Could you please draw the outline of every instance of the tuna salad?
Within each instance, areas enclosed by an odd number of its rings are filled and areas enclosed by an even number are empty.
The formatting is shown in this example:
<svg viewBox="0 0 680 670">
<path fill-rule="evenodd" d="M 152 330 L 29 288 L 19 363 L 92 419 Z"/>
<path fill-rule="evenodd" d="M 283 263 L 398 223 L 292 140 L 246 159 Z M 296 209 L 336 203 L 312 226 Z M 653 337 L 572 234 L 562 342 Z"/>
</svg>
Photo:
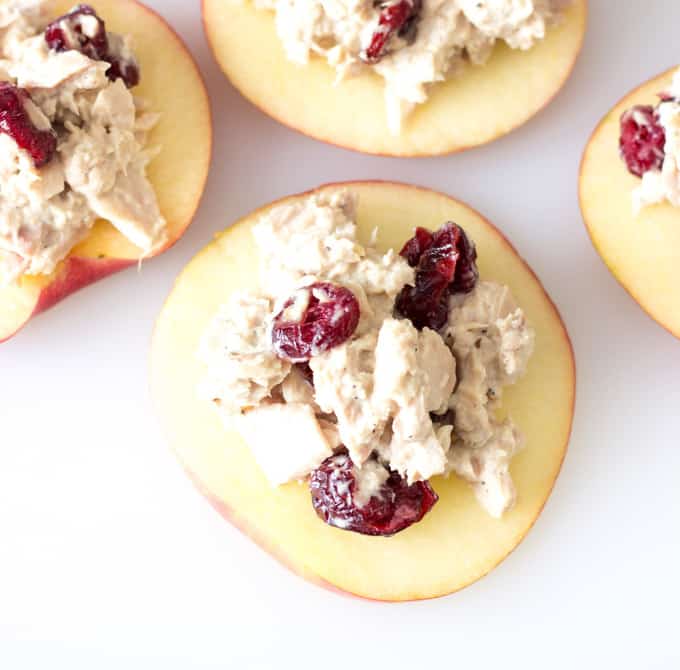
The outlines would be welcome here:
<svg viewBox="0 0 680 670">
<path fill-rule="evenodd" d="M 680 207 L 680 68 L 674 76 L 669 90 L 660 94 L 660 101 L 656 106 L 648 105 L 637 105 L 623 113 L 621 120 L 620 150 L 622 157 L 631 173 L 642 180 L 632 193 L 634 212 L 638 213 L 646 206 L 666 202 Z"/>
<path fill-rule="evenodd" d="M 405 119 L 416 105 L 427 101 L 429 85 L 457 74 L 465 64 L 482 65 L 488 60 L 497 42 L 502 42 L 513 49 L 527 50 L 544 37 L 549 26 L 558 21 L 569 0 L 253 0 L 257 8 L 274 11 L 277 31 L 288 58 L 295 63 L 306 64 L 312 55 L 322 56 L 336 70 L 336 82 L 372 70 L 384 79 L 388 127 L 393 134 L 399 134 Z"/>
<path fill-rule="evenodd" d="M 438 500 L 429 478 L 453 473 L 471 484 L 481 506 L 493 517 L 500 517 L 514 505 L 516 494 L 508 467 L 523 444 L 522 435 L 510 419 L 497 418 L 503 390 L 523 376 L 533 348 L 534 334 L 506 286 L 478 279 L 475 245 L 457 224 L 447 223 L 434 233 L 419 227 L 401 251 L 378 252 L 373 243 L 364 247 L 357 241 L 357 197 L 347 190 L 310 196 L 275 207 L 261 217 L 252 230 L 260 256 L 260 291 L 236 293 L 218 310 L 203 336 L 197 353 L 206 370 L 197 392 L 216 406 L 228 425 L 241 433 L 271 486 L 301 479 L 309 483 L 314 508 L 323 520 L 336 527 L 372 535 L 390 535 L 420 520 Z"/>
<path fill-rule="evenodd" d="M 153 189 L 146 176 L 146 166 L 156 153 L 147 147 L 148 134 L 160 118 L 130 92 L 140 81 L 140 72 L 129 37 L 107 32 L 104 21 L 88 5 L 78 5 L 64 16 L 53 18 L 49 0 L 6 0 L 0 6 L 0 282 L 11 282 L 26 274 L 48 274 L 90 230 L 97 219 L 107 219 L 146 256 L 165 242 L 166 226 Z"/>
</svg>

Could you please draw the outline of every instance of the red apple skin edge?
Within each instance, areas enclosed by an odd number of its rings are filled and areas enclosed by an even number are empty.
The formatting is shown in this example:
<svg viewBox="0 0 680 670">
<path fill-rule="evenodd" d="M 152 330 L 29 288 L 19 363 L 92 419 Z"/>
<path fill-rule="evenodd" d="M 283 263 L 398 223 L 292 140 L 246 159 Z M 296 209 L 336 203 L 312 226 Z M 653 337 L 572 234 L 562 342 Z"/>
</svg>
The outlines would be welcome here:
<svg viewBox="0 0 680 670">
<path fill-rule="evenodd" d="M 25 322 L 19 325 L 16 330 L 0 340 L 0 344 L 9 340 L 24 328 L 31 319 L 54 306 L 72 294 L 87 286 L 138 263 L 139 259 L 95 258 L 84 258 L 69 256 L 64 260 L 64 265 L 51 283 L 42 289 L 33 311 Z M 195 60 L 176 30 L 157 12 L 141 3 L 137 3 L 142 9 L 155 16 L 183 47 L 186 55 L 191 61 L 205 93 L 208 100 L 207 86 L 204 77 Z M 204 188 L 194 209 L 175 239 L 170 241 L 149 258 L 157 256 L 171 248 L 181 237 L 191 223 L 202 201 L 205 190 Z M 208 104 L 209 124 L 211 138 L 207 160 L 207 165 L 211 165 L 213 145 L 212 130 L 213 126 L 212 109 Z"/>
<path fill-rule="evenodd" d="M 561 85 L 532 116 L 518 123 L 498 137 L 490 138 L 483 142 L 459 147 L 452 150 L 435 153 L 429 153 L 425 152 L 406 155 L 360 150 L 353 147 L 340 144 L 326 137 L 308 134 L 302 129 L 295 126 L 276 116 L 269 111 L 260 107 L 254 102 L 242 94 L 234 87 L 242 97 L 257 110 L 288 128 L 334 147 L 368 155 L 390 158 L 398 157 L 405 158 L 423 158 L 453 155 L 487 145 L 519 129 L 547 108 L 557 97 L 571 77 L 582 50 L 585 39 L 585 30 L 580 44 L 570 68 Z M 212 43 L 208 37 L 209 33 L 207 29 L 206 21 L 205 0 L 201 0 L 201 14 L 204 33 L 208 42 L 212 54 L 218 67 L 223 70 Z M 590 9 L 588 0 L 583 0 L 586 25 L 588 21 Z"/>
<path fill-rule="evenodd" d="M 0 344 L 8 341 L 20 332 L 34 317 L 51 308 L 75 292 L 111 275 L 139 263 L 137 259 L 95 258 L 68 256 L 52 282 L 44 287 L 40 293 L 34 309 L 28 318 L 12 333 L 0 340 Z M 190 222 L 183 229 L 177 239 L 166 245 L 159 251 L 148 258 L 159 255 L 174 245 L 185 231 Z M 200 204 L 200 200 L 192 217 Z"/>
<path fill-rule="evenodd" d="M 432 600 L 456 593 L 474 584 L 496 568 L 518 547 L 537 521 L 551 495 L 562 468 L 567 451 L 565 448 L 551 488 L 531 524 L 515 546 L 484 573 L 472 582 L 452 592 L 439 594 L 424 598 L 417 598 L 401 601 L 388 601 L 371 598 L 341 589 L 314 574 L 304 572 L 290 562 L 281 548 L 273 545 L 253 529 L 240 522 L 229 506 L 207 489 L 196 475 L 180 459 L 180 465 L 196 489 L 223 518 L 273 558 L 296 575 L 311 583 L 339 595 L 378 603 L 393 602 L 410 602 L 424 600 Z M 569 347 L 574 391 L 571 402 L 571 418 L 566 440 L 568 446 L 572 433 L 576 399 L 576 383 L 577 375 L 573 345 L 557 307 L 532 268 L 518 252 L 514 246 L 501 231 L 475 209 L 465 204 L 473 211 L 502 239 L 508 247 L 522 262 L 540 287 L 548 302 L 560 322 L 565 340 Z M 331 187 L 351 186 L 354 182 L 342 182 L 328 183 L 300 194 L 301 198 L 311 194 L 322 188 Z M 265 211 L 279 203 L 289 200 L 290 196 L 286 196 L 255 210 L 253 213 Z M 409 184 L 411 189 L 433 192 L 430 188 Z M 363 180 L 359 183 L 392 183 L 385 180 Z M 445 197 L 451 197 L 441 192 L 433 191 Z"/>
<path fill-rule="evenodd" d="M 589 239 L 594 249 L 600 257 L 609 271 L 619 284 L 625 291 L 654 323 L 660 326 L 674 337 L 680 339 L 680 331 L 674 331 L 667 325 L 663 323 L 656 318 L 636 295 L 633 291 L 620 281 L 614 269 L 600 252 L 597 246 L 589 224 L 585 215 L 585 209 L 583 201 L 583 193 L 579 187 L 579 205 L 581 213 Z M 627 93 L 613 105 L 609 112 L 605 114 L 590 135 L 581 159 L 579 167 L 579 177 L 583 175 L 589 147 L 607 120 L 612 111 L 628 98 L 633 98 L 637 92 L 644 88 L 649 84 L 651 80 L 647 80 L 632 90 Z M 651 79 L 660 79 L 666 77 L 673 71 L 677 70 L 677 66 L 673 66 L 661 74 Z"/>
<path fill-rule="evenodd" d="M 257 546 L 283 566 L 306 581 L 321 587 L 338 595 L 374 602 L 385 602 L 351 593 L 338 588 L 330 583 L 315 575 L 303 572 L 292 564 L 279 549 L 264 539 L 256 532 L 237 521 L 236 517 L 225 503 L 208 491 L 194 474 L 187 468 L 182 466 L 184 471 L 192 483 L 218 514 L 244 535 L 254 542 Z"/>
<path fill-rule="evenodd" d="M 86 286 L 128 267 L 137 261 L 126 259 L 104 259 L 69 257 L 64 261 L 64 266 L 52 282 L 42 289 L 33 311 L 25 322 L 20 325 L 17 330 L 0 340 L 0 344 L 9 340 L 25 327 L 32 318 L 49 309 L 73 293 Z"/>
</svg>

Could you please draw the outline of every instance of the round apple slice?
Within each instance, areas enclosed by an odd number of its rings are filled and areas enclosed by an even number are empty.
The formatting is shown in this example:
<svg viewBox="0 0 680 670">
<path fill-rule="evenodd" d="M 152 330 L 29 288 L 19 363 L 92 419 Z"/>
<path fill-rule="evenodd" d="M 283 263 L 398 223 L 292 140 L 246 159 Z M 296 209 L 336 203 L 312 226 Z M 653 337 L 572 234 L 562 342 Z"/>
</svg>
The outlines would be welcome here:
<svg viewBox="0 0 680 670">
<path fill-rule="evenodd" d="M 505 406 L 527 438 L 527 447 L 514 460 L 511 471 L 519 492 L 518 505 L 501 520 L 492 519 L 481 509 L 468 485 L 459 479 L 436 477 L 431 481 L 441 500 L 423 520 L 392 538 L 367 537 L 327 526 L 314 514 L 308 485 L 293 483 L 272 489 L 242 439 L 235 433 L 227 431 L 211 404 L 198 397 L 196 387 L 204 372 L 195 354 L 200 338 L 212 316 L 233 291 L 258 287 L 257 254 L 251 233 L 252 225 L 267 208 L 254 212 L 227 230 L 195 257 L 178 278 L 157 322 L 151 353 L 151 383 L 155 404 L 173 449 L 193 482 L 222 515 L 294 571 L 315 583 L 367 598 L 392 601 L 430 598 L 454 592 L 482 577 L 498 564 L 516 547 L 535 521 L 548 498 L 563 461 L 571 429 L 574 401 L 575 366 L 570 341 L 558 312 L 534 274 L 499 231 L 469 207 L 445 195 L 407 185 L 387 182 L 359 182 L 326 186 L 319 190 L 349 188 L 359 195 L 358 225 L 360 241 L 367 242 L 377 227 L 379 247 L 400 249 L 417 224 L 435 229 L 448 219 L 461 224 L 478 246 L 481 276 L 508 284 L 537 332 L 536 349 L 526 376 L 504 394 Z"/>
<path fill-rule="evenodd" d="M 313 58 L 307 65 L 301 66 L 288 61 L 276 32 L 273 12 L 257 9 L 253 0 L 203 0 L 204 25 L 213 51 L 220 65 L 235 87 L 252 103 L 280 122 L 314 138 L 361 152 L 393 156 L 429 156 L 456 152 L 489 142 L 520 126 L 548 104 L 569 77 L 583 42 L 586 26 L 587 0 L 574 0 L 560 25 L 550 29 L 546 39 L 524 52 L 499 46 L 488 63 L 479 67 L 469 67 L 460 75 L 432 87 L 428 101 L 417 108 L 405 123 L 400 135 L 392 135 L 387 128 L 383 79 L 373 73 L 334 84 L 334 70 L 321 58 Z"/>
<path fill-rule="evenodd" d="M 641 181 L 629 173 L 619 153 L 620 117 L 624 111 L 635 105 L 655 105 L 659 102 L 658 94 L 668 89 L 676 67 L 649 81 L 625 96 L 603 119 L 593 133 L 585 150 L 580 169 L 579 197 L 582 214 L 593 244 L 614 276 L 649 315 L 676 336 L 680 338 L 680 300 L 677 295 L 680 282 L 680 209 L 666 203 L 644 208 L 638 215 L 633 212 L 632 193 Z"/>
<path fill-rule="evenodd" d="M 161 114 L 160 121 L 150 136 L 150 145 L 160 147 L 160 153 L 149 165 L 148 174 L 168 226 L 168 243 L 154 255 L 164 251 L 180 238 L 192 220 L 204 190 L 211 156 L 212 124 L 208 96 L 200 73 L 191 55 L 179 37 L 159 15 L 135 0 L 92 0 L 91 4 L 113 32 L 132 34 L 143 77 L 133 92 L 148 101 L 150 109 Z M 23 276 L 15 286 L 0 287 L 0 343 L 10 338 L 34 316 L 55 304 L 75 291 L 104 277 L 138 262 L 141 252 L 106 221 L 98 221 L 85 241 L 77 245 L 51 276 Z M 60 0 L 55 4 L 54 17 L 68 12 L 74 4 L 73 0 Z"/>
</svg>

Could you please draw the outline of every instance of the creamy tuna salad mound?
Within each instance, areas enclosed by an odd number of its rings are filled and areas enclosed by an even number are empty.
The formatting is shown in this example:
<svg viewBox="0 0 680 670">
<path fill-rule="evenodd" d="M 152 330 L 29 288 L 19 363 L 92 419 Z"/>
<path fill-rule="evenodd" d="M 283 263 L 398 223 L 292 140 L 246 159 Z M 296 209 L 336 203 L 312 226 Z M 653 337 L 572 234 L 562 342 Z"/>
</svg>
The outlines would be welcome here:
<svg viewBox="0 0 680 670">
<path fill-rule="evenodd" d="M 255 7 L 275 11 L 276 28 L 288 58 L 295 63 L 306 64 L 312 55 L 322 56 L 336 71 L 336 82 L 371 69 L 384 78 L 388 128 L 394 135 L 399 133 L 406 118 L 416 105 L 427 101 L 429 86 L 457 73 L 466 64 L 482 65 L 488 60 L 497 42 L 503 42 L 513 49 L 527 50 L 544 37 L 549 26 L 559 20 L 565 7 L 572 0 L 254 0 Z"/>
<path fill-rule="evenodd" d="M 497 417 L 503 389 L 522 377 L 533 348 L 534 334 L 506 286 L 478 279 L 475 247 L 460 227 L 448 222 L 435 234 L 420 228 L 399 254 L 360 245 L 356 236 L 357 197 L 347 190 L 316 195 L 274 207 L 252 229 L 260 257 L 261 290 L 236 293 L 224 304 L 208 326 L 197 352 L 206 369 L 198 393 L 215 404 L 228 424 L 240 431 L 271 485 L 277 486 L 293 480 L 308 479 L 316 512 L 330 525 L 372 535 L 390 535 L 421 519 L 438 499 L 428 481 L 432 476 L 455 474 L 470 482 L 481 505 L 491 516 L 500 517 L 514 505 L 516 494 L 508 466 L 522 444 L 522 436 L 511 420 Z"/>
<path fill-rule="evenodd" d="M 680 68 L 674 76 L 669 90 L 660 94 L 661 101 L 655 106 L 647 105 L 639 105 L 625 111 L 621 119 L 620 150 L 630 172 L 641 179 L 641 183 L 632 191 L 633 207 L 636 214 L 649 205 L 667 202 L 676 207 L 680 207 Z"/>
<path fill-rule="evenodd" d="M 11 282 L 26 274 L 49 274 L 79 241 L 86 236 L 97 219 L 107 219 L 146 255 L 166 242 L 166 226 L 153 189 L 146 176 L 146 166 L 156 153 L 146 147 L 148 134 L 160 117 L 146 110 L 145 104 L 129 91 L 139 83 L 140 74 L 129 37 L 107 32 L 103 21 L 88 5 L 78 5 L 66 15 L 55 18 L 50 0 L 7 0 L 0 4 L 0 282 Z"/>
</svg>

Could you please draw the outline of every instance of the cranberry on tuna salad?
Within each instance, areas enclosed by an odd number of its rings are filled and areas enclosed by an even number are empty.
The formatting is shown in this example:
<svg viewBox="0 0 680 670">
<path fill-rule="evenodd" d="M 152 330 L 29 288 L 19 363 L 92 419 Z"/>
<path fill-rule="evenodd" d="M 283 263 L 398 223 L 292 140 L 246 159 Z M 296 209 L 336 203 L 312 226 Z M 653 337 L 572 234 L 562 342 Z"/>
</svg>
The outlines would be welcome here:
<svg viewBox="0 0 680 670">
<path fill-rule="evenodd" d="M 299 290 L 286 301 L 282 310 L 274 318 L 272 330 L 272 340 L 273 348 L 281 358 L 294 362 L 301 363 L 334 347 L 341 345 L 351 337 L 359 323 L 360 311 L 357 299 L 349 289 L 327 282 L 311 284 Z"/>
<path fill-rule="evenodd" d="M 476 261 L 477 255 L 474 243 L 470 241 L 463 229 L 454 223 L 449 222 L 434 233 L 422 228 L 417 228 L 414 236 L 405 244 L 400 253 L 416 271 L 414 286 L 407 285 L 397 297 L 396 306 L 397 313 L 411 320 L 418 330 L 426 327 L 439 331 L 446 324 L 448 316 L 448 297 L 450 293 L 468 293 L 473 290 L 479 277 Z"/>
<path fill-rule="evenodd" d="M 416 23 L 422 8 L 422 0 L 389 0 L 380 4 L 381 10 L 377 28 L 371 38 L 369 45 L 361 55 L 363 60 L 371 65 L 380 61 L 387 52 L 388 44 L 392 37 L 396 35 L 410 41 L 414 40 Z"/>
<path fill-rule="evenodd" d="M 632 190 L 632 201 L 634 216 L 640 214 L 643 209 L 649 206 L 666 202 L 675 207 L 680 207 L 680 135 L 678 131 L 680 127 L 680 67 L 674 73 L 668 87 L 658 95 L 659 101 L 656 105 L 634 105 L 622 113 L 620 120 L 619 148 L 621 157 L 630 173 L 641 180 Z"/>
<path fill-rule="evenodd" d="M 639 105 L 627 110 L 623 113 L 620 121 L 621 131 L 619 144 L 621 155 L 630 173 L 638 177 L 651 170 L 661 170 L 664 160 L 665 131 L 659 120 L 658 110 L 650 105 Z"/>
<path fill-rule="evenodd" d="M 131 57 L 127 57 L 113 49 L 103 20 L 99 17 L 91 6 L 84 4 L 80 4 L 66 14 L 56 19 L 48 25 L 45 31 L 45 39 L 50 49 L 59 52 L 75 50 L 94 60 L 103 61 L 112 64 L 106 73 L 111 82 L 121 78 L 128 88 L 138 85 L 140 80 L 140 74 L 138 65 Z"/>
<path fill-rule="evenodd" d="M 45 38 L 49 48 L 59 52 L 71 50 L 76 50 L 94 60 L 104 60 L 108 53 L 108 40 L 104 23 L 98 16 L 92 6 L 81 4 L 74 8 L 68 13 L 59 17 L 49 24 L 45 31 Z"/>
<path fill-rule="evenodd" d="M 21 149 L 26 150 L 30 155 L 36 168 L 44 167 L 54 156 L 57 146 L 57 137 L 48 120 L 44 129 L 39 129 L 32 119 L 27 107 L 33 104 L 27 91 L 17 87 L 7 82 L 0 82 L 0 132 L 4 133 L 11 137 Z M 35 113 L 43 116 L 36 107 Z"/>
<path fill-rule="evenodd" d="M 428 513 L 438 500 L 438 496 L 427 481 L 409 484 L 398 473 L 391 471 L 375 460 L 365 463 L 361 469 L 369 472 L 363 474 L 355 467 L 348 454 L 344 450 L 325 460 L 310 476 L 310 487 L 313 506 L 318 516 L 329 525 L 367 535 L 378 536 L 391 536 L 419 521 Z M 369 480 L 362 483 L 362 476 Z"/>
</svg>

